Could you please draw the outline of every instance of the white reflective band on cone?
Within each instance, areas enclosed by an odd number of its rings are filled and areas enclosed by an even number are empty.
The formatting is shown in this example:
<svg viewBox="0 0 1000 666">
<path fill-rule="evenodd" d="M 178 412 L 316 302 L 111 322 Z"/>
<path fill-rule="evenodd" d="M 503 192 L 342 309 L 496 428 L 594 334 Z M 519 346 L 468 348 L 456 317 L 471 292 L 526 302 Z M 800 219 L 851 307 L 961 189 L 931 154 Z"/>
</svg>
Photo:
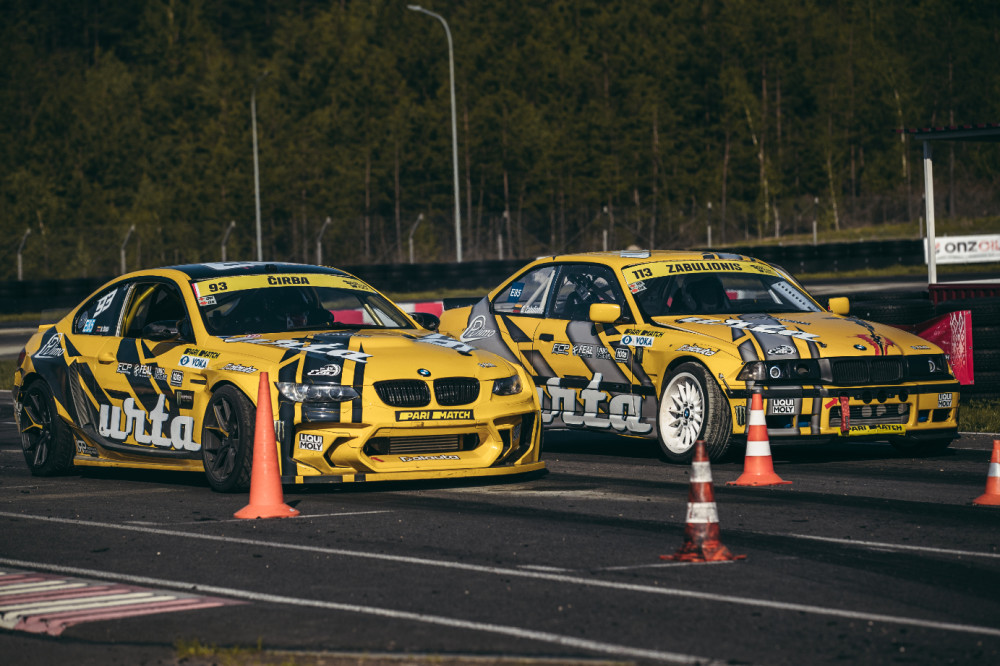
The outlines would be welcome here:
<svg viewBox="0 0 1000 666">
<path fill-rule="evenodd" d="M 993 477 L 1000 477 L 1000 463 L 993 463 L 991 462 L 988 469 L 988 476 Z"/>
<path fill-rule="evenodd" d="M 712 482 L 712 476 L 709 462 L 692 462 L 692 467 L 690 479 L 690 482 L 695 483 L 708 483 Z"/>
<path fill-rule="evenodd" d="M 746 456 L 769 456 L 771 455 L 768 441 L 748 441 L 746 448 Z"/>
<path fill-rule="evenodd" d="M 751 409 L 748 421 L 748 426 L 759 425 L 766 425 L 766 419 L 763 410 L 755 410 Z"/>
<path fill-rule="evenodd" d="M 689 523 L 718 523 L 718 518 L 716 504 L 713 502 L 705 503 L 689 503 L 686 522 Z"/>
</svg>

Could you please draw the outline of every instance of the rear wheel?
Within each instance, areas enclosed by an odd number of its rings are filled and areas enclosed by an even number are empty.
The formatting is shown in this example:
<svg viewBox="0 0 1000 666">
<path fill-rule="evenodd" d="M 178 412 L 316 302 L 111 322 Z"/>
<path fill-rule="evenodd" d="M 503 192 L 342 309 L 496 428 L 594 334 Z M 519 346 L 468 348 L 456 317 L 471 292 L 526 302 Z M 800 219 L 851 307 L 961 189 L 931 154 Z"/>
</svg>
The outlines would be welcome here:
<svg viewBox="0 0 1000 666">
<path fill-rule="evenodd" d="M 58 415 L 54 398 L 50 389 L 43 381 L 34 381 L 22 392 L 20 400 L 20 410 L 18 419 L 21 435 L 23 453 L 31 474 L 37 476 L 50 476 L 62 473 L 69 469 L 72 465 L 74 454 L 73 438 L 69 428 Z"/>
<path fill-rule="evenodd" d="M 732 430 L 731 412 L 728 401 L 705 367 L 695 363 L 683 363 L 670 372 L 665 380 L 659 406 L 657 424 L 658 440 L 664 457 L 670 462 L 681 463 L 689 462 L 693 456 L 695 442 L 699 439 L 704 440 L 707 454 L 711 461 L 718 461 L 724 457 L 729 447 Z"/>
<path fill-rule="evenodd" d="M 211 487 L 218 492 L 239 492 L 249 487 L 254 441 L 255 407 L 243 393 L 231 386 L 224 386 L 215 391 L 206 410 L 202 435 L 202 454 L 206 476 Z"/>
</svg>

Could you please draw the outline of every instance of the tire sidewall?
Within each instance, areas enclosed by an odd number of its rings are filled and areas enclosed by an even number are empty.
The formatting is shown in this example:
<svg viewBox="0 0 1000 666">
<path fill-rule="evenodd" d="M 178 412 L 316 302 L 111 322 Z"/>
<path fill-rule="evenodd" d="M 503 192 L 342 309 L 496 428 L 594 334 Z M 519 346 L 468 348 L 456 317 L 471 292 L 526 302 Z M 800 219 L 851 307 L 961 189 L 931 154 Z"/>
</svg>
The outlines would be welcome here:
<svg viewBox="0 0 1000 666">
<path fill-rule="evenodd" d="M 684 362 L 675 367 L 666 374 L 661 389 L 657 410 L 656 433 L 662 456 L 671 463 L 689 463 L 693 457 L 695 447 L 693 445 L 684 452 L 673 451 L 665 444 L 661 416 L 667 391 L 674 380 L 685 375 L 694 379 L 700 389 L 704 406 L 704 414 L 700 430 L 696 439 L 704 440 L 709 459 L 714 462 L 723 458 L 728 450 L 732 431 L 731 411 L 729 403 L 705 366 L 695 362 Z"/>
<path fill-rule="evenodd" d="M 43 380 L 36 380 L 29 385 L 21 398 L 22 405 L 31 394 L 39 395 L 47 410 L 51 429 L 51 439 L 47 456 L 43 462 L 37 466 L 34 462 L 34 456 L 25 446 L 27 434 L 21 433 L 21 444 L 24 457 L 31 474 L 35 476 L 51 476 L 63 473 L 72 467 L 75 452 L 71 432 L 59 415 L 53 392 Z M 19 415 L 19 422 L 23 423 L 24 415 Z"/>
<path fill-rule="evenodd" d="M 202 431 L 202 456 L 206 479 L 214 491 L 226 493 L 244 491 L 249 487 L 254 445 L 256 409 L 252 402 L 239 390 L 229 385 L 224 385 L 215 390 L 206 407 Z M 235 461 L 232 472 L 223 478 L 216 477 L 210 470 L 210 462 L 207 456 L 208 450 L 205 444 L 209 437 L 216 437 L 208 431 L 208 423 L 215 420 L 213 409 L 214 405 L 223 400 L 230 403 L 239 429 L 239 436 Z"/>
</svg>

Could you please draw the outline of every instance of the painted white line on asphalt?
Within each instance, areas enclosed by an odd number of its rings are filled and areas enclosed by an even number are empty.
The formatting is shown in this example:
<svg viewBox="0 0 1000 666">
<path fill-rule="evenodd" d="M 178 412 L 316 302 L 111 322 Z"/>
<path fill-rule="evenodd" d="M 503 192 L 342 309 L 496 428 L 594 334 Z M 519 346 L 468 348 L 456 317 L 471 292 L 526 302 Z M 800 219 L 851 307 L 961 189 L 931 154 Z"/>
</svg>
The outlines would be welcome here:
<svg viewBox="0 0 1000 666">
<path fill-rule="evenodd" d="M 795 538 L 828 542 L 840 544 L 880 549 L 916 551 L 970 557 L 1000 558 L 1000 553 L 995 553 L 936 548 L 932 547 L 896 544 L 824 537 L 796 534 L 774 536 L 789 536 Z"/>
<path fill-rule="evenodd" d="M 467 571 L 502 576 L 539 579 L 576 585 L 605 588 L 620 591 L 693 599 L 753 607 L 857 620 L 888 623 L 948 631 L 1000 637 L 1000 628 L 962 624 L 785 602 L 749 598 L 690 590 L 625 583 L 551 573 L 453 562 L 398 555 L 294 544 L 268 542 L 263 540 L 221 536 L 110 523 L 5 512 L 0 512 L 0 517 L 72 525 L 90 528 L 103 528 L 253 546 L 324 554 Z"/>
<path fill-rule="evenodd" d="M 511 626 L 471 621 L 434 615 L 369 606 L 283 596 L 225 587 L 203 585 L 187 582 L 111 573 L 103 570 L 95 570 L 0 558 L 0 563 L 8 566 L 39 570 L 68 575 L 75 575 L 114 580 L 128 583 L 204 593 L 259 602 L 316 608 L 426 623 L 460 629 L 486 632 L 619 656 L 682 664 L 709 664 L 721 666 L 724 662 L 698 656 L 619 645 Z"/>
<path fill-rule="evenodd" d="M 307 515 L 301 514 L 289 517 L 284 520 L 298 520 L 314 518 L 356 516 L 387 513 L 392 512 L 389 510 L 374 510 L 370 511 L 345 512 L 324 514 L 313 514 Z M 233 522 L 244 522 L 247 520 L 234 518 L 233 519 L 217 520 L 208 520 L 186 521 L 171 523 L 169 525 L 201 524 L 211 523 L 215 524 Z M 165 524 L 147 521 L 125 521 L 129 524 L 145 526 L 157 526 Z"/>
<path fill-rule="evenodd" d="M 607 567 L 592 569 L 594 571 L 623 571 L 647 568 L 663 568 L 683 566 L 691 566 L 692 562 L 686 562 L 680 561 L 678 562 L 660 562 L 648 564 Z M 693 563 L 700 566 L 713 565 L 722 565 L 735 564 L 737 561 L 730 560 L 724 561 L 705 562 Z"/>
</svg>

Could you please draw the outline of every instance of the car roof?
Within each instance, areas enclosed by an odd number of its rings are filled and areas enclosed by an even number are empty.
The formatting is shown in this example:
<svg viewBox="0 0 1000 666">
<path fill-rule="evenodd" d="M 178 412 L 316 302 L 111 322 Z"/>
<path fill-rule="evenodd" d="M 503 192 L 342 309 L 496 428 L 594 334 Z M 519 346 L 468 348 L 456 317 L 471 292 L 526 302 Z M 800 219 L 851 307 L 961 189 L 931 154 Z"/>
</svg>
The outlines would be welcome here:
<svg viewBox="0 0 1000 666">
<path fill-rule="evenodd" d="M 167 266 L 153 270 L 174 270 L 186 274 L 190 280 L 247 275 L 268 274 L 324 274 L 352 277 L 348 273 L 335 268 L 315 265 L 281 262 L 263 262 L 250 261 L 246 262 L 215 262 Z"/>
<path fill-rule="evenodd" d="M 539 257 L 535 263 L 547 261 L 563 263 L 567 262 L 600 263 L 616 268 L 621 268 L 638 264 L 659 261 L 685 261 L 708 260 L 747 261 L 755 260 L 753 258 L 742 254 L 721 252 L 690 250 L 624 250 L 622 251 L 604 251 L 577 253 Z"/>
</svg>

